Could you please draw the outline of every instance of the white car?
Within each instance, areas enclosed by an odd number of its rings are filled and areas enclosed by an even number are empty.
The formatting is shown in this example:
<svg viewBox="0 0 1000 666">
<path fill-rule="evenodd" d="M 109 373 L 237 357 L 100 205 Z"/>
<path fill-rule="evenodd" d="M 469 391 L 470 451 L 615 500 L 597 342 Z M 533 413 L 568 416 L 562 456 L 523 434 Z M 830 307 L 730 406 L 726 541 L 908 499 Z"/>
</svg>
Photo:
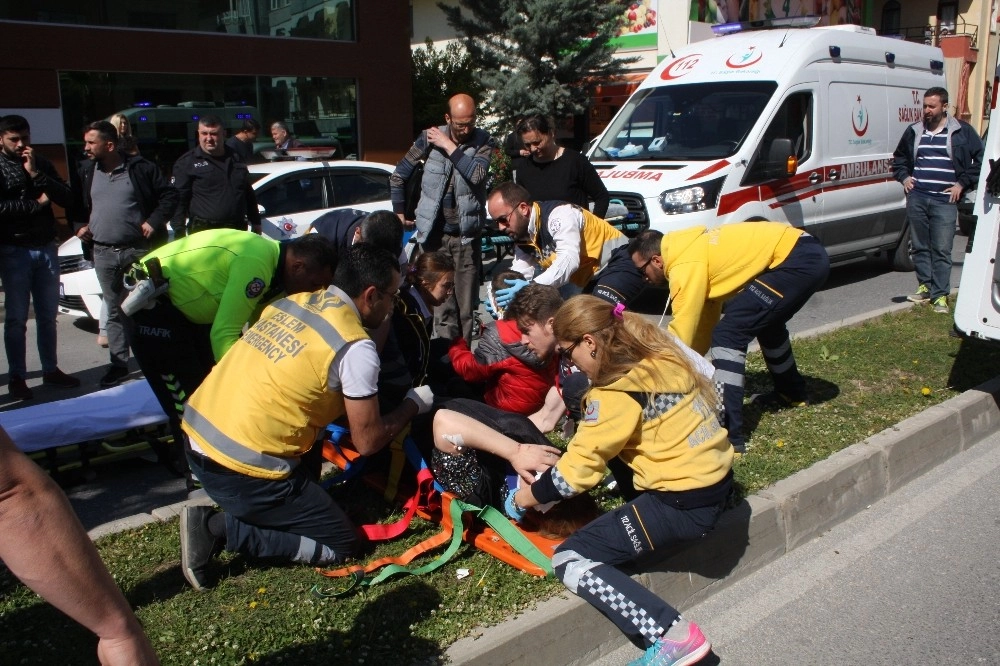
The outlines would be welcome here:
<svg viewBox="0 0 1000 666">
<path fill-rule="evenodd" d="M 388 180 L 395 166 L 377 162 L 343 160 L 339 161 L 280 161 L 248 165 L 262 219 L 262 234 L 279 240 L 297 237 L 307 232 L 312 222 L 324 213 L 337 208 L 354 208 L 367 211 L 391 210 Z M 92 264 L 83 258 L 80 241 L 73 236 L 59 247 L 60 281 L 59 313 L 71 316 L 99 318 L 102 298 L 101 291 Z"/>
</svg>

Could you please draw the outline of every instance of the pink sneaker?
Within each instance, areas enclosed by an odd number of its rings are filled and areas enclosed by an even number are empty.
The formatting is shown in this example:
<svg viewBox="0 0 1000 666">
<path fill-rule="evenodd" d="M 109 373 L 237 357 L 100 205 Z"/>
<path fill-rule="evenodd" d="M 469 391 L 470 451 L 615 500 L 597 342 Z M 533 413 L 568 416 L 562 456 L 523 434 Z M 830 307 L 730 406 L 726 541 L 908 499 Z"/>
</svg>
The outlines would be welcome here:
<svg viewBox="0 0 1000 666">
<path fill-rule="evenodd" d="M 687 638 L 682 641 L 676 641 L 661 637 L 654 644 L 648 648 L 643 657 L 630 663 L 630 666 L 687 666 L 695 664 L 704 658 L 711 651 L 711 646 L 698 626 L 692 622 L 688 622 L 689 630 Z"/>
</svg>

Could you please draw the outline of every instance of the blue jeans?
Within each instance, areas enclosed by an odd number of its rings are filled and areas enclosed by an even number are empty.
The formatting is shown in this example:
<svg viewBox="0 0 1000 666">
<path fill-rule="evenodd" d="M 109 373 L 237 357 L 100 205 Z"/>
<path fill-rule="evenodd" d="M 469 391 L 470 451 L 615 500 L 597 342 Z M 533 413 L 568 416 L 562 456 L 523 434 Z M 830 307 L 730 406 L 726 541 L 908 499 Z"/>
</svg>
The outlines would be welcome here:
<svg viewBox="0 0 1000 666">
<path fill-rule="evenodd" d="M 952 253 L 957 217 L 957 205 L 918 194 L 911 193 L 907 198 L 906 212 L 911 231 L 912 257 L 919 284 L 928 286 L 931 300 L 950 294 L 950 279 L 952 267 Z"/>
<path fill-rule="evenodd" d="M 53 242 L 45 246 L 34 248 L 11 245 L 0 245 L 0 279 L 3 283 L 5 315 L 4 324 L 4 343 L 8 362 L 10 379 L 26 379 L 26 324 L 28 319 L 29 303 L 33 300 L 37 334 L 37 343 L 43 374 L 57 371 L 56 332 L 56 318 L 59 294 L 59 270 L 57 244 Z"/>
</svg>

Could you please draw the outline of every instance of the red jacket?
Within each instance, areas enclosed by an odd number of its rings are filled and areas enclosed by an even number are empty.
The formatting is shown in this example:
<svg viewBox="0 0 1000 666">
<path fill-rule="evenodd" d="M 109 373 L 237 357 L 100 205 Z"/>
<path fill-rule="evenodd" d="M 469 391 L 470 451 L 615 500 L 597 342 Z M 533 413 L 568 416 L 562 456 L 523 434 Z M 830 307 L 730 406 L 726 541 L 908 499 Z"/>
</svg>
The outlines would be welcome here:
<svg viewBox="0 0 1000 666">
<path fill-rule="evenodd" d="M 543 362 L 521 342 L 521 334 L 515 320 L 500 320 L 485 328 L 474 355 L 463 338 L 456 339 L 448 352 L 454 369 L 466 382 L 485 383 L 484 401 L 489 405 L 506 411 L 527 415 L 534 413 L 542 407 L 549 388 L 554 385 L 559 358 L 554 354 L 547 362 Z"/>
</svg>

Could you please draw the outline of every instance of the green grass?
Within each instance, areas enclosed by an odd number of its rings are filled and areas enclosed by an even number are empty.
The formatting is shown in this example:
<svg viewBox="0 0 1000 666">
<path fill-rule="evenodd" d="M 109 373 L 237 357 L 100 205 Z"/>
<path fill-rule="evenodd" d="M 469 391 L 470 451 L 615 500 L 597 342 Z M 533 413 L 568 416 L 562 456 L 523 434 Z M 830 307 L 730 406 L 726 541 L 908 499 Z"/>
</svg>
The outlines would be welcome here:
<svg viewBox="0 0 1000 666">
<path fill-rule="evenodd" d="M 101 554 L 137 612 L 165 664 L 384 663 L 415 664 L 438 663 L 450 642 L 505 619 L 562 588 L 557 582 L 529 577 L 465 545 L 453 561 L 427 576 L 398 578 L 345 599 L 319 599 L 309 591 L 314 585 L 331 583 L 306 567 L 258 567 L 240 557 L 225 557 L 219 564 L 220 583 L 208 593 L 196 593 L 185 585 L 180 573 L 177 521 L 116 534 L 98 541 Z M 759 414 L 747 409 L 747 424 L 753 429 L 748 454 L 737 461 L 735 472 L 743 493 L 750 494 L 929 407 L 1000 374 L 1000 345 L 950 337 L 951 319 L 919 307 L 814 339 L 794 342 L 797 361 L 808 382 L 814 404 L 800 409 Z M 0 575 L 0 662 L 13 664 L 94 663 L 94 639 L 46 605 L 4 571 Z M 398 513 L 365 488 L 356 488 L 348 503 L 348 512 L 362 520 L 388 520 Z M 406 538 L 380 547 L 371 557 L 396 554 L 435 532 L 437 527 L 420 520 Z M 771 388 L 759 354 L 751 354 L 748 366 L 748 394 Z M 473 574 L 459 581 L 455 571 L 462 566 Z"/>
</svg>

